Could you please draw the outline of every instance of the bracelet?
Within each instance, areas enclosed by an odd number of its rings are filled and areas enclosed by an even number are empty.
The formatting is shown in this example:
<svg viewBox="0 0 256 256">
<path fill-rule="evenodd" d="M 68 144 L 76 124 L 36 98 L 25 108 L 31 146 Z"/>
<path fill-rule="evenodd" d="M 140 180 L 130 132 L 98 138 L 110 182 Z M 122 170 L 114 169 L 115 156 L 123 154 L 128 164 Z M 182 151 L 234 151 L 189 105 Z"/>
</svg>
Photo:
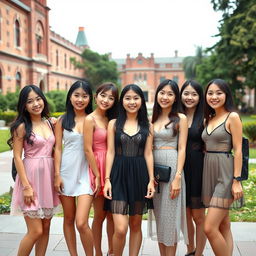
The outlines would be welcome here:
<svg viewBox="0 0 256 256">
<path fill-rule="evenodd" d="M 175 172 L 178 173 L 181 177 L 182 173 L 181 171 L 180 171 Z"/>
<path fill-rule="evenodd" d="M 31 186 L 29 185 L 27 185 L 23 187 L 23 191 L 26 190 L 31 189 Z"/>
<path fill-rule="evenodd" d="M 105 177 L 105 181 L 108 180 L 110 180 L 110 177 Z"/>
</svg>

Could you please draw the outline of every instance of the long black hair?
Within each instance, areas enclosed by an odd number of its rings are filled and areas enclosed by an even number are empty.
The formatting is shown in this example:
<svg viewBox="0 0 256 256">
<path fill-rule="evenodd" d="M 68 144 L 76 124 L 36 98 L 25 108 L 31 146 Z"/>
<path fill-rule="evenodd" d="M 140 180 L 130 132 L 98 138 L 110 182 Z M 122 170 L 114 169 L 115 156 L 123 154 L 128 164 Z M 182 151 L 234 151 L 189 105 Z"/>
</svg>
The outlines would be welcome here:
<svg viewBox="0 0 256 256">
<path fill-rule="evenodd" d="M 123 88 L 120 96 L 118 112 L 118 116 L 116 122 L 116 127 L 117 131 L 119 131 L 123 130 L 124 125 L 127 118 L 126 110 L 123 106 L 123 99 L 126 93 L 130 90 L 134 91 L 134 92 L 140 96 L 141 100 L 141 106 L 139 110 L 137 115 L 138 125 L 140 128 L 141 132 L 145 134 L 147 137 L 149 134 L 149 120 L 148 120 L 146 104 L 143 92 L 139 86 L 135 84 L 130 84 L 128 85 L 127 85 Z"/>
<path fill-rule="evenodd" d="M 84 111 L 85 111 L 86 114 L 90 114 L 92 111 L 92 100 L 93 96 L 92 95 L 92 91 L 90 87 L 89 82 L 85 80 L 81 81 L 77 81 L 74 83 L 73 83 L 68 92 L 66 100 L 66 112 L 62 117 L 62 125 L 63 129 L 70 131 L 75 127 L 75 114 L 73 106 L 70 99 L 72 94 L 76 89 L 81 88 L 89 95 L 90 99 L 88 104 Z"/>
<path fill-rule="evenodd" d="M 231 90 L 228 84 L 223 80 L 218 78 L 219 79 L 214 79 L 209 82 L 205 90 L 205 109 L 204 114 L 206 122 L 207 125 L 209 121 L 214 115 L 215 117 L 215 110 L 209 106 L 206 99 L 207 97 L 208 90 L 210 85 L 215 84 L 219 87 L 219 89 L 225 93 L 226 97 L 224 105 L 225 110 L 229 112 L 235 111 L 234 110 L 234 105 Z"/>
<path fill-rule="evenodd" d="M 7 141 L 8 145 L 12 148 L 13 144 L 14 134 L 19 126 L 20 124 L 24 123 L 25 127 L 25 133 L 24 138 L 28 144 L 33 145 L 33 140 L 31 139 L 32 129 L 32 123 L 31 118 L 29 113 L 26 109 L 26 107 L 28 96 L 31 91 L 33 91 L 40 97 L 41 97 L 44 103 L 44 108 L 41 114 L 41 117 L 44 118 L 48 119 L 49 117 L 49 109 L 47 100 L 40 88 L 35 85 L 28 85 L 24 87 L 23 87 L 20 92 L 17 107 L 17 116 L 13 123 L 11 124 L 10 129 L 11 138 Z"/>
<path fill-rule="evenodd" d="M 109 90 L 111 90 L 112 94 L 114 98 L 114 103 L 112 107 L 106 111 L 106 115 L 108 119 L 109 120 L 113 119 L 117 117 L 118 99 L 119 94 L 118 91 L 118 90 L 115 84 L 111 82 L 105 82 L 98 87 L 96 91 L 96 98 L 99 93 L 103 93 Z"/>
<path fill-rule="evenodd" d="M 195 124 L 198 128 L 202 126 L 203 125 L 204 115 L 204 96 L 202 87 L 199 83 L 194 80 L 188 80 L 182 85 L 180 93 L 180 99 L 182 98 L 182 94 L 186 87 L 190 85 L 197 93 L 199 96 L 199 101 L 196 107 L 193 118 L 193 122 L 192 125 Z M 181 109 L 184 114 L 186 114 L 186 108 L 181 99 Z"/>
<path fill-rule="evenodd" d="M 168 84 L 175 95 L 175 100 L 168 115 L 170 121 L 165 125 L 166 129 L 170 123 L 173 123 L 173 130 L 174 136 L 177 134 L 178 130 L 178 124 L 180 119 L 178 115 L 178 113 L 180 109 L 180 105 L 179 88 L 176 82 L 172 80 L 168 79 L 162 81 L 157 88 L 155 95 L 153 110 L 152 121 L 152 123 L 156 122 L 162 112 L 162 109 L 157 100 L 158 93 Z"/>
</svg>

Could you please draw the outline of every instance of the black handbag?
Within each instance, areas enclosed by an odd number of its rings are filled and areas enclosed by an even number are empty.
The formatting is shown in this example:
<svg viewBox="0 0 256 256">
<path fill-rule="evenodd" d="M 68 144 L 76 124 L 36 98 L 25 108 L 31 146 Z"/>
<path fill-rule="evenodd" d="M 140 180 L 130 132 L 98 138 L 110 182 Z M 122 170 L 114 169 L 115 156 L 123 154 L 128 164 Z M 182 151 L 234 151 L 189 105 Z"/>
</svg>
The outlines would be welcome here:
<svg viewBox="0 0 256 256">
<path fill-rule="evenodd" d="M 171 171 L 171 167 L 159 164 L 154 164 L 154 174 L 155 180 L 158 184 L 158 193 L 160 193 L 160 186 L 159 182 L 164 182 L 168 183 L 170 179 Z"/>
<path fill-rule="evenodd" d="M 247 138 L 243 137 L 242 140 L 242 162 L 241 179 L 243 180 L 247 180 L 249 175 L 249 170 L 248 166 L 249 158 L 249 142 Z"/>
</svg>

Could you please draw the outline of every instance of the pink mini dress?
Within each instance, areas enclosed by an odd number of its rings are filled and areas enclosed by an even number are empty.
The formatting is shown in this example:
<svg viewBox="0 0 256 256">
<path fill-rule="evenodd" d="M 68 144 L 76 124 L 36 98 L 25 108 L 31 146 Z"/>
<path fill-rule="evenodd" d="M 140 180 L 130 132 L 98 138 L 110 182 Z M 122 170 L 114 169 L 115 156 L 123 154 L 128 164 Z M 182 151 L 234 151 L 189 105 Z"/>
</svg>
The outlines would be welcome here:
<svg viewBox="0 0 256 256">
<path fill-rule="evenodd" d="M 11 210 L 11 215 L 20 215 L 22 214 L 31 218 L 45 218 L 49 219 L 53 216 L 59 204 L 58 194 L 54 191 L 54 166 L 52 154 L 54 143 L 55 145 L 55 138 L 53 133 L 46 139 L 39 135 L 32 133 L 31 138 L 33 141 L 33 145 L 28 144 L 24 139 L 24 157 L 23 162 L 28 180 L 34 192 L 35 199 L 34 203 L 29 206 L 24 203 L 23 191 L 23 187 L 20 180 L 19 175 L 17 174 L 12 197 Z"/>
<path fill-rule="evenodd" d="M 105 182 L 105 167 L 106 163 L 107 143 L 107 130 L 104 128 L 97 127 L 95 121 L 95 127 L 93 135 L 93 143 L 92 147 L 97 165 L 98 168 L 100 173 L 101 183 L 101 190 L 98 195 L 103 195 L 103 190 Z M 92 170 L 90 167 L 90 178 L 91 186 L 92 190 L 95 186 L 94 185 L 94 175 Z"/>
</svg>

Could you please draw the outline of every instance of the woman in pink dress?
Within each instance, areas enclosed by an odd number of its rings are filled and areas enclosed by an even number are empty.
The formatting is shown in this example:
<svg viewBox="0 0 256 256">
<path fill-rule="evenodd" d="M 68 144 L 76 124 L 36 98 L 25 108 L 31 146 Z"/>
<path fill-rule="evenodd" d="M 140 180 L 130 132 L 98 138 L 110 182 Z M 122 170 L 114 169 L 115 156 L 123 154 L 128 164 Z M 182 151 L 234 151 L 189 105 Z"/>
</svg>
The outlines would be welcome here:
<svg viewBox="0 0 256 256">
<path fill-rule="evenodd" d="M 84 145 L 86 157 L 90 166 L 91 186 L 94 187 L 92 171 L 96 172 L 99 171 L 101 178 L 101 190 L 98 196 L 94 198 L 93 202 L 94 212 L 94 218 L 92 226 L 96 256 L 102 256 L 101 242 L 102 238 L 102 224 L 107 215 L 107 223 L 108 245 L 109 246 L 108 255 L 112 254 L 112 247 L 113 225 L 112 215 L 103 210 L 104 202 L 103 190 L 105 182 L 105 169 L 107 145 L 107 125 L 110 120 L 116 117 L 118 98 L 118 90 L 113 83 L 108 82 L 99 86 L 96 91 L 95 100 L 97 107 L 91 114 L 86 117 L 84 125 Z"/>
<path fill-rule="evenodd" d="M 49 238 L 50 222 L 55 210 L 59 203 L 58 197 L 54 190 L 54 168 L 52 155 L 53 147 L 55 143 L 55 138 L 50 123 L 47 119 L 49 113 L 47 101 L 41 90 L 36 85 L 28 85 L 23 88 L 20 93 L 17 107 L 18 115 L 16 119 L 10 127 L 11 137 L 7 143 L 13 148 L 14 159 L 17 170 L 17 175 L 12 197 L 11 210 L 11 215 L 23 214 L 27 227 L 27 233 L 23 238 L 20 244 L 17 256 L 29 255 L 35 244 L 35 255 L 45 255 Z M 22 153 L 24 149 L 24 158 L 22 161 Z"/>
</svg>

